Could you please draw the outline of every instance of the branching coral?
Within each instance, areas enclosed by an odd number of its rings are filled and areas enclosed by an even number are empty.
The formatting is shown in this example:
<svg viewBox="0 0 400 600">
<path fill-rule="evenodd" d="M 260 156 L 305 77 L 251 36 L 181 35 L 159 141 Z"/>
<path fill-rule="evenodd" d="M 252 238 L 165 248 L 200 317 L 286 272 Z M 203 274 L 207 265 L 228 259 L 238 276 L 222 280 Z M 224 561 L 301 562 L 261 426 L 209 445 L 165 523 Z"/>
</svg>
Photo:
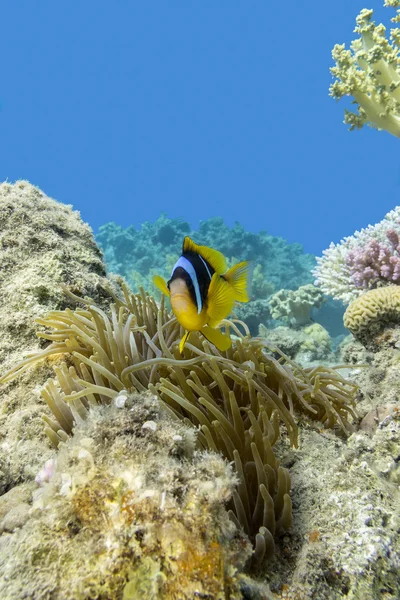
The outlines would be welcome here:
<svg viewBox="0 0 400 600">
<path fill-rule="evenodd" d="M 400 224 L 400 206 L 386 214 L 384 219 L 378 223 L 356 232 L 351 236 L 345 238 L 338 244 L 333 243 L 323 252 L 323 256 L 317 258 L 317 266 L 313 272 L 316 279 L 315 284 L 319 286 L 323 292 L 347 304 L 361 295 L 366 289 L 397 282 L 400 270 L 399 244 Z"/>
<path fill-rule="evenodd" d="M 179 326 L 175 318 L 171 318 L 163 304 L 159 308 L 153 298 L 143 292 L 135 296 L 123 285 L 124 299 L 116 298 L 108 315 L 87 298 L 83 300 L 68 292 L 77 301 L 86 305 L 83 309 L 55 311 L 37 322 L 47 328 L 39 336 L 52 342 L 45 350 L 29 357 L 0 378 L 1 383 L 10 381 L 31 365 L 49 357 L 63 356 L 65 360 L 55 367 L 56 379 L 47 381 L 42 393 L 53 414 L 53 418 L 45 417 L 47 434 L 55 445 L 69 437 L 76 421 L 86 418 L 91 406 L 123 401 L 125 391 L 154 391 L 174 418 L 182 419 L 198 428 L 198 439 L 202 446 L 219 452 L 235 464 L 239 483 L 232 502 L 232 517 L 241 524 L 255 544 L 255 558 L 260 559 L 272 550 L 274 530 L 289 526 L 291 521 L 290 480 L 288 472 L 278 464 L 272 449 L 279 436 L 281 421 L 285 424 L 291 445 L 297 446 L 298 431 L 294 416 L 297 409 L 331 427 L 337 423 L 346 432 L 350 426 L 348 416 L 354 416 L 353 401 L 356 386 L 343 379 L 336 370 L 322 367 L 302 369 L 283 356 L 278 359 L 266 352 L 267 344 L 262 338 L 251 338 L 243 324 L 245 335 L 239 331 L 240 322 L 225 321 L 224 325 L 237 335 L 232 346 L 226 353 L 221 353 L 194 333 L 181 358 L 178 349 L 180 335 Z"/>
<path fill-rule="evenodd" d="M 345 111 L 345 123 L 349 125 L 351 130 L 359 129 L 366 124 L 379 129 L 383 129 L 396 136 L 400 137 L 400 59 L 399 55 L 400 37 L 400 31 L 398 27 L 391 29 L 389 40 L 386 36 L 386 27 L 382 24 L 376 25 L 372 20 L 373 10 L 363 9 L 356 19 L 357 26 L 355 30 L 361 37 L 352 42 L 349 51 L 342 45 L 336 45 L 331 53 L 337 65 L 330 70 L 336 79 L 330 88 L 330 93 L 334 98 L 339 99 L 346 95 L 353 97 L 358 109 L 357 113 Z M 400 0 L 385 0 L 384 6 L 397 8 L 397 15 L 391 20 L 397 24 L 400 20 Z"/>
<path fill-rule="evenodd" d="M 364 248 L 355 248 L 348 253 L 346 262 L 350 269 L 351 278 L 358 287 L 370 289 L 379 282 L 397 283 L 400 278 L 400 245 L 398 233 L 393 229 L 388 229 L 386 235 L 389 245 L 374 239 L 369 242 Z"/>
</svg>

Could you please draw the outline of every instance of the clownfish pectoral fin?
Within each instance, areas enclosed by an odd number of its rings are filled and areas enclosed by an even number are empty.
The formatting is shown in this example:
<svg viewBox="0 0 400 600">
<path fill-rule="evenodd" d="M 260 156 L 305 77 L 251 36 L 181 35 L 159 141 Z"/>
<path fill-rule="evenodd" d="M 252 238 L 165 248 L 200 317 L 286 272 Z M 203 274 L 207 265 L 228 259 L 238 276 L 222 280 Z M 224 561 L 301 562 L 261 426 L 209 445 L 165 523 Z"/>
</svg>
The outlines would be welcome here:
<svg viewBox="0 0 400 600">
<path fill-rule="evenodd" d="M 235 298 L 233 289 L 229 282 L 222 278 L 218 273 L 214 273 L 211 280 L 207 297 L 207 314 L 209 318 L 208 324 L 212 327 L 215 327 L 231 313 L 235 302 Z"/>
<path fill-rule="evenodd" d="M 208 326 L 203 326 L 200 331 L 209 342 L 216 346 L 217 349 L 221 351 L 226 351 L 231 347 L 232 343 L 230 336 L 222 333 L 219 329 L 213 329 Z"/>
<path fill-rule="evenodd" d="M 249 302 L 249 295 L 250 264 L 250 263 L 246 260 L 235 265 L 228 270 L 224 275 L 224 277 L 228 283 L 232 286 L 234 293 L 235 300 L 241 302 Z"/>
<path fill-rule="evenodd" d="M 190 334 L 190 331 L 186 331 L 181 340 L 179 346 L 179 350 L 181 354 L 182 354 L 184 346 L 186 342 L 187 341 Z"/>
<path fill-rule="evenodd" d="M 160 275 L 155 275 L 152 280 L 154 285 L 164 294 L 169 297 L 170 296 L 170 292 L 168 288 L 167 284 L 163 277 L 159 276 Z"/>
<path fill-rule="evenodd" d="M 200 255 L 204 259 L 209 263 L 216 273 L 221 274 L 225 273 L 227 269 L 226 259 L 222 253 L 209 247 L 196 244 L 190 237 L 186 236 L 184 239 L 183 244 L 182 253 L 190 251 Z"/>
</svg>

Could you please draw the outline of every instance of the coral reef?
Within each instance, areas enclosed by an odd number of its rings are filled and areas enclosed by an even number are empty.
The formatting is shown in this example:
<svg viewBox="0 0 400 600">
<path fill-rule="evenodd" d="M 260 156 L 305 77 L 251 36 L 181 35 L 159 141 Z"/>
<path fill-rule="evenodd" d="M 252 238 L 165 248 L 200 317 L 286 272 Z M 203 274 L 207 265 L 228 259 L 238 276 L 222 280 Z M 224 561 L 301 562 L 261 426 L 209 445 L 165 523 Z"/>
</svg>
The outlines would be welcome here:
<svg viewBox="0 0 400 600">
<path fill-rule="evenodd" d="M 242 321 L 244 321 L 249 329 L 250 333 L 255 336 L 258 334 L 260 324 L 265 324 L 270 322 L 271 318 L 269 302 L 267 299 L 257 299 L 255 300 L 251 300 L 247 303 L 240 304 L 234 307 L 234 313 L 235 317 Z"/>
<path fill-rule="evenodd" d="M 281 559 L 272 564 L 269 579 L 270 586 L 279 598 L 309 598 L 333 600 L 348 598 L 368 600 L 396 600 L 398 596 L 398 576 L 400 565 L 399 515 L 398 511 L 400 471 L 397 460 L 400 441 L 400 421 L 394 412 L 392 419 L 380 422 L 374 432 L 362 431 L 355 433 L 344 443 L 321 432 L 303 429 L 301 449 L 295 454 L 289 454 L 282 460 L 283 464 L 290 464 L 293 481 L 293 529 L 299 537 L 285 536 Z"/>
<path fill-rule="evenodd" d="M 396 281 L 399 268 L 399 259 L 397 249 L 400 230 L 400 206 L 386 214 L 384 219 L 378 223 L 356 232 L 351 236 L 345 238 L 338 244 L 331 243 L 328 249 L 324 251 L 322 257 L 317 257 L 317 265 L 313 272 L 316 279 L 315 285 L 319 286 L 324 293 L 347 304 L 364 293 L 366 289 L 372 289 L 379 285 L 387 285 Z"/>
<path fill-rule="evenodd" d="M 325 328 L 329 333 L 334 343 L 339 337 L 348 334 L 343 324 L 343 316 L 345 311 L 345 307 L 341 301 L 335 300 L 329 296 L 325 296 L 325 300 L 321 307 L 313 317 L 314 321 L 317 322 Z"/>
<path fill-rule="evenodd" d="M 336 422 L 346 431 L 350 430 L 349 416 L 355 416 L 352 406 L 355 387 L 339 376 L 336 371 L 319 367 L 304 371 L 283 357 L 279 362 L 264 352 L 265 341 L 243 336 L 233 322 L 224 322 L 237 333 L 232 347 L 223 354 L 195 333 L 182 358 L 178 349 L 181 332 L 175 317 L 171 318 L 162 305 L 158 307 L 153 298 L 143 292 L 139 295 L 131 294 L 123 283 L 124 299 L 115 297 L 116 304 L 111 306 L 111 319 L 89 299 L 82 300 L 86 309 L 55 311 L 37 321 L 48 329 L 38 335 L 52 342 L 48 348 L 28 358 L 11 369 L 0 378 L 0 384 L 11 381 L 30 366 L 45 358 L 71 354 L 73 364 L 68 368 L 64 362 L 55 367 L 56 380 L 49 379 L 41 392 L 55 418 L 45 417 L 47 435 L 56 447 L 71 434 L 75 423 L 87 418 L 90 407 L 109 402 L 109 397 L 118 402 L 124 401 L 126 391 L 153 391 L 166 403 L 174 416 L 192 422 L 199 430 L 199 441 L 204 448 L 217 451 L 235 464 L 239 485 L 233 496 L 233 519 L 243 527 L 255 545 L 254 558 L 257 562 L 274 550 L 273 534 L 291 524 L 290 478 L 288 472 L 279 466 L 272 449 L 280 434 L 279 421 L 284 422 L 291 445 L 297 446 L 297 426 L 294 419 L 294 407 L 331 428 Z"/>
<path fill-rule="evenodd" d="M 300 364 L 307 365 L 316 360 L 327 360 L 332 359 L 332 348 L 330 335 L 326 329 L 318 323 L 313 322 L 311 315 L 312 309 L 319 309 L 325 299 L 321 290 L 310 283 L 295 290 L 281 290 L 271 296 L 267 302 L 270 308 L 272 318 L 287 324 L 289 326 L 268 327 L 263 323 L 259 325 L 259 332 L 261 336 L 266 338 L 271 345 L 279 347 L 286 354 Z M 268 325 L 272 324 L 271 320 Z"/>
<path fill-rule="evenodd" d="M 306 360 L 311 361 L 318 359 L 326 359 L 331 352 L 331 339 L 327 330 L 318 323 L 313 323 L 301 329 L 306 339 L 302 343 L 300 349 L 301 353 L 307 356 Z"/>
<path fill-rule="evenodd" d="M 380 331 L 389 324 L 400 323 L 400 286 L 387 286 L 372 290 L 365 293 L 350 304 L 347 309 L 344 316 L 344 324 L 356 338 L 367 340 L 373 338 Z"/>
<path fill-rule="evenodd" d="M 274 293 L 275 289 L 274 284 L 265 277 L 264 272 L 264 267 L 260 264 L 256 264 L 252 272 L 251 283 L 251 287 L 252 297 L 258 299 L 266 299 Z M 236 259 L 235 263 L 239 261 Z"/>
<path fill-rule="evenodd" d="M 1 411 L 0 416 L 0 596 L 6 600 L 19 597 L 67 598 L 71 584 L 70 575 L 76 570 L 78 588 L 71 592 L 71 598 L 83 597 L 82 586 L 91 586 L 92 567 L 96 563 L 99 569 L 93 576 L 101 598 L 100 587 L 104 586 L 104 597 L 113 598 L 115 593 L 107 588 L 107 580 L 120 588 L 118 564 L 113 565 L 112 557 L 129 544 L 124 537 L 124 529 L 119 529 L 122 537 L 103 538 L 104 544 L 97 545 L 91 534 L 83 545 L 84 534 L 79 541 L 85 551 L 79 555 L 79 545 L 74 544 L 77 518 L 62 520 L 63 515 L 71 513 L 70 498 L 65 502 L 63 494 L 71 481 L 79 486 L 84 462 L 86 482 L 88 465 L 84 447 L 70 459 L 69 477 L 58 469 L 54 451 L 49 448 L 41 416 L 45 409 L 39 386 L 51 375 L 53 365 L 57 366 L 57 357 L 50 357 L 44 362 L 7 385 L 0 386 Z M 107 289 L 114 289 L 114 280 L 104 278 L 105 268 L 89 227 L 80 220 L 79 213 L 49 198 L 42 192 L 27 182 L 22 181 L 15 184 L 2 184 L 0 200 L 1 237 L 0 254 L 1 265 L 0 282 L 1 313 L 0 332 L 1 371 L 5 370 L 25 355 L 40 352 L 48 342 L 31 334 L 36 330 L 32 315 L 43 315 L 49 311 L 76 307 L 76 301 L 62 293 L 60 286 L 68 282 L 77 293 L 90 294 L 100 309 L 110 303 L 111 298 Z M 219 511 L 229 490 L 224 488 L 220 494 L 221 506 L 215 511 L 207 502 L 189 508 L 194 511 L 200 510 L 205 518 L 209 505 L 211 516 L 207 523 L 208 540 L 216 535 L 218 543 L 196 538 L 195 550 L 181 546 L 183 557 L 178 547 L 175 556 L 181 556 L 182 570 L 187 569 L 192 588 L 187 597 L 193 597 L 193 586 L 201 590 L 202 582 L 194 583 L 196 577 L 214 590 L 220 585 L 220 597 L 225 597 L 234 581 L 234 565 L 229 564 L 230 553 L 224 555 L 219 538 L 220 525 L 213 531 L 213 516 L 220 523 Z M 190 455 L 185 448 L 193 433 L 183 436 L 180 423 L 170 424 L 178 451 L 181 441 L 184 469 L 188 468 Z M 218 457 L 213 456 L 215 468 L 207 474 L 207 460 L 203 460 L 205 476 L 195 471 L 193 483 L 210 478 L 208 494 L 214 494 L 218 460 L 227 474 L 226 468 Z M 97 452 L 106 458 L 110 424 L 108 412 L 103 417 Z M 145 579 L 147 565 L 154 566 L 149 560 L 140 565 L 140 553 L 131 565 L 130 580 L 142 574 Z M 124 412 L 117 424 L 117 435 L 130 437 L 128 422 L 131 415 Z M 87 506 L 94 518 L 98 507 L 95 496 L 104 490 L 93 487 L 94 495 L 90 491 Z M 36 504 L 37 488 L 44 485 L 48 492 L 45 510 Z M 247 543 L 241 540 L 237 566 L 249 555 Z M 136 442 L 131 438 L 120 449 L 120 466 L 124 468 L 126 447 Z M 80 439 L 77 428 L 95 426 L 95 420 L 76 422 L 77 445 Z M 149 455 L 155 454 L 157 443 L 148 437 Z M 222 565 L 218 573 L 212 571 L 209 560 L 217 561 Z M 146 471 L 146 457 L 139 454 L 136 459 Z M 115 459 L 107 468 L 111 476 L 116 463 Z M 246 589 L 251 589 L 252 581 L 246 577 Z M 62 448 L 73 448 L 66 441 Z M 189 573 L 196 569 L 198 574 L 194 577 Z M 107 563 L 110 572 L 103 571 Z M 52 480 L 59 485 L 51 487 Z M 85 522 L 82 532 L 89 526 Z M 191 501 L 196 504 L 197 495 Z M 125 595 L 129 597 L 129 585 Z"/>
<path fill-rule="evenodd" d="M 291 469 L 293 528 L 281 533 L 275 544 L 275 554 L 259 567 L 257 584 L 241 572 L 252 551 L 245 537 L 228 517 L 223 504 L 234 493 L 239 479 L 223 458 L 204 449 L 205 429 L 195 435 L 196 416 L 182 404 L 182 384 L 191 389 L 199 410 L 208 411 L 196 391 L 193 372 L 199 376 L 203 400 L 214 397 L 225 383 L 239 401 L 249 393 L 241 378 L 246 371 L 256 383 L 265 382 L 279 398 L 293 398 L 293 384 L 301 393 L 292 411 L 300 414 L 303 391 L 312 408 L 313 396 L 327 388 L 333 395 L 329 369 L 301 369 L 260 340 L 247 347 L 238 330 L 235 348 L 240 361 L 210 352 L 196 340 L 182 359 L 199 361 L 180 372 L 157 353 L 163 340 L 171 351 L 176 333 L 171 322 L 146 309 L 150 330 L 133 331 L 140 360 L 164 360 L 146 371 L 139 369 L 129 373 L 129 381 L 147 387 L 142 375 L 155 375 L 154 390 L 158 395 L 115 388 L 101 372 L 105 389 L 118 392 L 113 398 L 85 386 L 85 376 L 93 370 L 82 358 L 52 352 L 0 388 L 1 399 L 0 596 L 6 600 L 22 597 L 73 598 L 189 597 L 295 599 L 299 598 L 397 600 L 400 551 L 398 512 L 399 494 L 399 337 L 394 334 L 384 347 L 371 353 L 353 338 L 341 345 L 343 362 L 370 365 L 354 370 L 359 384 L 357 411 L 363 419 L 362 428 L 347 437 L 299 414 L 295 427 L 299 434 L 299 448 L 291 448 L 283 426 L 273 452 L 282 470 Z M 95 362 L 97 372 L 104 357 L 88 343 L 85 332 L 95 341 L 89 320 L 98 318 L 98 332 L 119 334 L 129 315 L 126 299 L 114 299 L 116 311 L 109 310 L 110 299 L 101 258 L 91 239 L 90 231 L 73 212 L 53 202 L 36 189 L 31 203 L 23 196 L 33 187 L 25 183 L 21 188 L 11 186 L 14 210 L 26 211 L 19 224 L 5 216 L 0 203 L 1 237 L 8 242 L 0 246 L 0 260 L 16 230 L 23 233 L 6 277 L 0 280 L 2 373 L 9 370 L 29 352 L 28 359 L 62 341 L 63 329 L 69 329 L 71 349 L 77 339 L 74 351 Z M 40 398 L 40 384 L 53 375 L 53 368 L 66 377 L 65 362 L 73 394 L 85 392 L 88 396 L 70 400 L 68 408 L 74 411 L 74 435 L 66 434 L 57 451 L 48 449 L 40 415 L 47 410 L 47 418 L 55 424 L 57 419 Z M 44 273 L 30 272 L 31 264 L 52 264 L 50 257 L 61 250 L 67 252 L 70 240 L 74 255 Z M 48 286 L 47 303 L 41 306 L 32 292 L 43 278 Z M 64 282 L 78 295 L 89 295 L 95 302 L 83 304 L 60 292 Z M 70 316 L 55 329 L 50 324 L 49 311 Z M 43 337 L 35 341 L 32 315 L 39 315 Z M 117 354 L 116 369 L 124 360 L 119 342 L 108 350 Z M 218 436 L 220 413 L 210 419 L 212 436 Z M 36 195 L 47 209 L 42 215 L 34 208 Z M 64 224 L 54 239 L 53 219 Z M 265 379 L 255 370 L 255 363 L 264 364 Z M 168 399 L 163 387 L 179 396 Z M 54 247 L 47 247 L 46 238 L 54 240 Z M 89 405 L 91 392 L 98 405 Z M 88 418 L 78 415 L 83 405 Z M 256 423 L 247 430 L 258 432 Z M 221 375 L 216 381 L 215 364 Z M 74 370 L 83 380 L 75 381 Z M 239 414 L 249 419 L 242 407 Z"/>
<path fill-rule="evenodd" d="M 332 353 L 332 345 L 330 336 L 327 330 L 318 323 L 314 323 L 300 328 L 294 329 L 284 326 L 279 326 L 273 329 L 269 329 L 262 325 L 259 326 L 259 332 L 261 337 L 265 338 L 271 347 L 278 347 L 281 351 L 299 364 L 307 366 L 315 361 L 332 362 L 334 357 Z"/>
<path fill-rule="evenodd" d="M 271 315 L 274 319 L 283 321 L 288 323 L 293 327 L 300 327 L 311 323 L 311 309 L 320 307 L 324 301 L 323 294 L 320 289 L 311 284 L 307 284 L 298 288 L 297 290 L 287 290 L 283 289 L 272 295 L 269 299 L 269 303 Z"/>
<path fill-rule="evenodd" d="M 0 184 L 0 278 L 1 294 L 4 300 L 0 309 L 0 321 L 2 325 L 2 331 L 0 351 L 0 361 L 14 362 L 15 338 L 24 335 L 28 345 L 36 341 L 33 318 L 47 312 L 50 307 L 61 307 L 66 298 L 60 298 L 59 287 L 60 282 L 73 284 L 76 289 L 97 297 L 96 287 L 105 279 L 105 268 L 101 255 L 89 226 L 81 221 L 78 212 L 47 197 L 37 188 L 26 181 L 18 181 L 14 184 L 4 183 Z"/>
<path fill-rule="evenodd" d="M 132 226 L 125 229 L 113 223 L 108 223 L 100 227 L 96 237 L 104 253 L 106 262 L 109 270 L 125 277 L 134 291 L 138 291 L 140 285 L 150 292 L 155 293 L 151 281 L 153 273 L 158 273 L 168 279 L 172 265 L 171 256 L 176 258 L 180 251 L 183 239 L 186 235 L 190 235 L 197 243 L 217 248 L 229 259 L 250 260 L 255 264 L 255 279 L 254 294 L 256 299 L 265 297 L 275 289 L 286 288 L 295 288 L 312 281 L 310 272 L 315 263 L 314 256 L 304 253 L 301 244 L 289 244 L 281 238 L 272 236 L 262 231 L 258 234 L 247 232 L 238 222 L 231 228 L 225 225 L 222 218 L 218 217 L 202 221 L 196 231 L 191 231 L 189 224 L 181 220 L 170 219 L 164 213 L 153 223 L 145 222 L 138 231 Z"/>
<path fill-rule="evenodd" d="M 346 95 L 353 97 L 357 108 L 357 113 L 345 110 L 345 123 L 349 125 L 351 130 L 362 128 L 365 124 L 378 129 L 387 131 L 396 137 L 400 137 L 400 62 L 399 53 L 400 31 L 398 27 L 391 28 L 389 40 L 386 36 L 386 27 L 382 24 L 376 25 L 372 19 L 373 9 L 363 9 L 356 19 L 356 25 L 355 32 L 361 36 L 352 42 L 349 51 L 342 45 L 336 44 L 331 54 L 336 64 L 331 70 L 332 74 L 336 79 L 330 87 L 330 94 L 337 100 Z M 384 6 L 397 8 L 396 16 L 391 19 L 396 24 L 400 21 L 400 0 L 385 0 Z"/>
<path fill-rule="evenodd" d="M 373 353 L 363 347 L 361 343 L 349 336 L 343 346 L 341 359 L 344 363 L 365 365 L 350 374 L 360 386 L 357 401 L 357 410 L 362 418 L 361 429 L 344 441 L 324 432 L 302 425 L 301 432 L 302 443 L 298 451 L 289 450 L 281 459 L 283 466 L 291 465 L 293 508 L 293 533 L 286 534 L 277 549 L 276 559 L 268 564 L 267 579 L 277 598 L 318 598 L 330 600 L 349 598 L 368 600 L 386 599 L 397 600 L 400 563 L 399 513 L 397 507 L 400 500 L 399 484 L 400 472 L 398 457 L 400 442 L 400 363 L 398 350 L 388 347 Z"/>
</svg>

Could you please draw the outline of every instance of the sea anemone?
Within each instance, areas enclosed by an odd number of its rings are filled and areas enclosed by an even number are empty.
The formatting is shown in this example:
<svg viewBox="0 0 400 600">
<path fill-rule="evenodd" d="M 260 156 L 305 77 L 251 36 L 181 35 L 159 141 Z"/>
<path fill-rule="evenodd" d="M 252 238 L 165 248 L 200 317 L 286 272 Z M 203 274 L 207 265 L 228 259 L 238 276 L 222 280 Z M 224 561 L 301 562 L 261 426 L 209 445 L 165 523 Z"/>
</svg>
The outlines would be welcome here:
<svg viewBox="0 0 400 600">
<path fill-rule="evenodd" d="M 177 320 L 169 314 L 162 301 L 159 307 L 154 298 L 144 292 L 134 294 L 122 283 L 123 299 L 115 296 L 108 315 L 89 298 L 80 298 L 64 288 L 68 296 L 85 307 L 51 312 L 36 322 L 46 328 L 37 335 L 51 342 L 47 348 L 30 356 L 3 375 L 0 383 L 11 381 L 30 366 L 49 357 L 62 354 L 63 360 L 54 367 L 56 378 L 48 380 L 41 393 L 54 416 L 44 416 L 46 434 L 55 446 L 72 435 L 75 422 L 86 419 L 92 406 L 123 401 L 125 392 L 149 390 L 158 396 L 173 418 L 182 419 L 198 429 L 198 445 L 223 454 L 236 468 L 238 484 L 232 498 L 231 515 L 250 537 L 255 547 L 254 557 L 257 562 L 274 550 L 274 533 L 291 525 L 290 475 L 274 456 L 273 447 L 280 435 L 280 423 L 284 424 L 291 445 L 297 447 L 299 437 L 294 411 L 303 412 L 330 428 L 337 424 L 346 432 L 351 428 L 348 416 L 356 417 L 353 407 L 356 385 L 342 378 L 336 369 L 321 367 L 305 369 L 298 366 L 276 349 L 269 348 L 266 339 L 251 337 L 245 323 L 225 320 L 222 325 L 234 336 L 232 347 L 223 354 L 194 332 L 181 357 L 178 348 L 181 331 Z"/>
</svg>

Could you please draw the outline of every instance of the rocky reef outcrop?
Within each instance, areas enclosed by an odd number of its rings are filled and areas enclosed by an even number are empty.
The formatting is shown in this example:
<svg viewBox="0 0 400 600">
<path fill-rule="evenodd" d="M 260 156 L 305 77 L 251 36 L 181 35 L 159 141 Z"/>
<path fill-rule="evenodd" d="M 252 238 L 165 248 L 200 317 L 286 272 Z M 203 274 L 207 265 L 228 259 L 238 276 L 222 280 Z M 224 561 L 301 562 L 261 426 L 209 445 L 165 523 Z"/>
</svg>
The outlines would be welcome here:
<svg viewBox="0 0 400 600">
<path fill-rule="evenodd" d="M 109 296 L 104 287 L 106 282 L 112 286 L 112 281 L 106 279 L 106 272 L 101 253 L 96 244 L 90 227 L 81 220 L 79 213 L 71 208 L 47 197 L 41 190 L 26 181 L 19 181 L 14 184 L 0 183 L 0 368 L 2 372 L 41 346 L 36 334 L 37 327 L 33 319 L 43 316 L 51 310 L 60 309 L 72 304 L 62 293 L 60 284 L 71 284 L 78 293 L 96 298 L 100 305 Z M 46 373 L 52 373 L 48 366 L 43 366 L 41 371 L 31 372 L 9 386 L 0 386 L 0 494 L 20 483 L 33 478 L 49 455 L 49 448 L 44 436 L 41 415 L 44 406 L 37 389 Z"/>
</svg>

